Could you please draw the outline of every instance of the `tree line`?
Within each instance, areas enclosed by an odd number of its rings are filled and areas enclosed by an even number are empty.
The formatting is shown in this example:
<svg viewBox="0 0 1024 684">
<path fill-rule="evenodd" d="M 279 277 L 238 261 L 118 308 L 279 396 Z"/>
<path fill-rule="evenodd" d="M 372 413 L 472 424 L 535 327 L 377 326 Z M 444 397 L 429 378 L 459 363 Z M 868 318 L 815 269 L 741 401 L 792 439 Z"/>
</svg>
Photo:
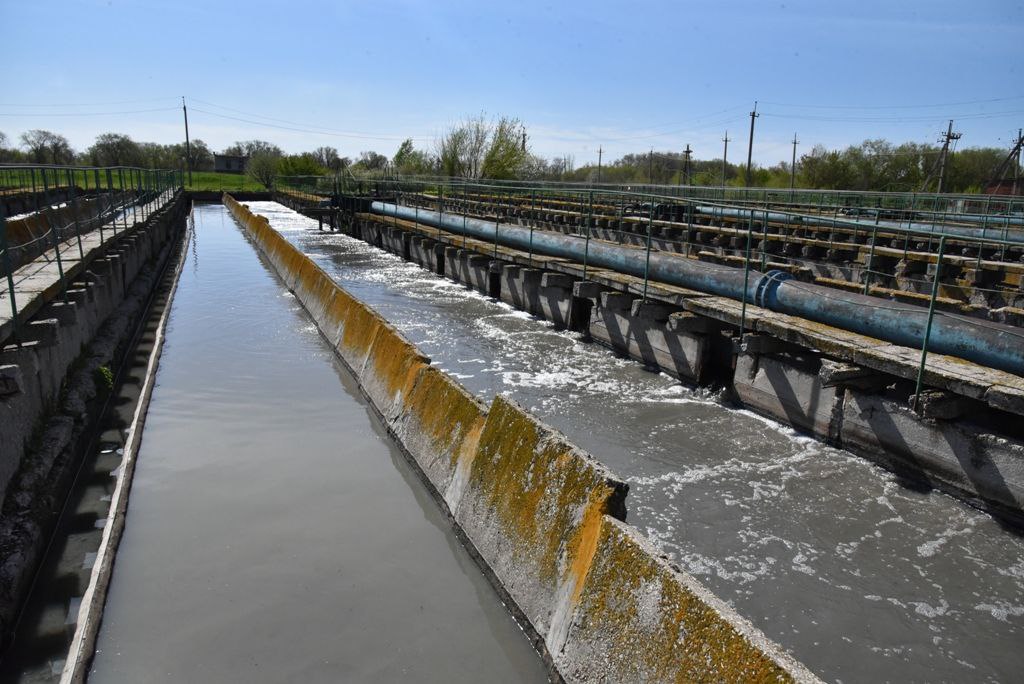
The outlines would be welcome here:
<svg viewBox="0 0 1024 684">
<path fill-rule="evenodd" d="M 358 175 L 434 175 L 489 179 L 552 180 L 575 182 L 638 183 L 746 186 L 746 166 L 717 159 L 691 159 L 688 164 L 682 151 L 652 151 L 626 154 L 607 164 L 588 163 L 577 167 L 571 154 L 548 159 L 532 152 L 525 124 L 513 117 L 490 118 L 481 114 L 454 124 L 436 138 L 431 149 L 418 149 L 411 138 L 403 141 L 392 156 L 365 150 L 354 159 L 340 155 L 334 147 L 322 146 L 307 152 L 288 154 L 275 144 L 260 140 L 236 141 L 221 153 L 248 157 L 247 173 L 270 188 L 279 176 L 321 175 L 346 171 Z M 934 174 L 941 152 L 941 146 L 908 142 L 897 145 L 877 138 L 834 151 L 818 145 L 798 158 L 795 175 L 789 160 L 770 166 L 752 165 L 751 186 L 777 188 L 790 187 L 877 191 L 919 191 Z M 16 146 L 0 131 L 0 162 L 108 166 L 122 165 L 155 168 L 185 168 L 187 152 L 185 143 L 162 144 L 136 141 L 120 133 L 102 133 L 87 150 L 75 151 L 63 135 L 35 128 L 20 135 Z M 1008 153 L 1000 148 L 980 147 L 959 150 L 947 156 L 945 190 L 952 192 L 981 192 Z M 213 151 L 199 138 L 190 142 L 193 171 L 213 171 Z"/>
</svg>

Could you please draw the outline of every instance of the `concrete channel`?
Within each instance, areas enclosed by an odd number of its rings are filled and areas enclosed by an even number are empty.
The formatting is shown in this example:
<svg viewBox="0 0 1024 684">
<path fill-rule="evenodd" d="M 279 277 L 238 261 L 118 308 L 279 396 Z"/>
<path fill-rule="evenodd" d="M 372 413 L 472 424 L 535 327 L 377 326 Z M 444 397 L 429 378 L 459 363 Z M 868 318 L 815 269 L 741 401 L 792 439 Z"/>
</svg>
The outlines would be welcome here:
<svg viewBox="0 0 1024 684">
<path fill-rule="evenodd" d="M 480 681 L 545 681 L 547 671 L 532 646 L 455 535 L 444 516 L 367 405 L 355 381 L 329 349 L 300 305 L 257 255 L 223 205 L 197 206 L 195 238 L 177 290 L 135 474 L 131 501 L 90 674 L 91 681 L 145 681 L 158 677 L 179 681 Z"/>
<path fill-rule="evenodd" d="M 835 681 L 1003 681 L 1014 678 L 1024 663 L 1018 647 L 1024 628 L 1024 539 L 980 511 L 747 411 L 729 410 L 706 390 L 689 390 L 665 375 L 651 373 L 571 334 L 401 258 L 344 235 L 317 231 L 317 222 L 275 203 L 254 202 L 249 205 L 357 297 L 373 306 L 439 365 L 484 400 L 509 395 L 625 477 L 630 486 L 628 519 L 661 545 L 666 553 L 819 675 Z"/>
</svg>

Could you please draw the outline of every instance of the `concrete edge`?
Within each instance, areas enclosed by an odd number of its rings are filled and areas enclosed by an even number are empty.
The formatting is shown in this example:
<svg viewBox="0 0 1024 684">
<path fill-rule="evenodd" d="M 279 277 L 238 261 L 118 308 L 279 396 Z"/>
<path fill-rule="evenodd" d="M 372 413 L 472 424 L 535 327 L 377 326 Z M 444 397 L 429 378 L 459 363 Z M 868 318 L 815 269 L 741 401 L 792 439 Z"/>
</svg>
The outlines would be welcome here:
<svg viewBox="0 0 1024 684">
<path fill-rule="evenodd" d="M 711 663 L 703 674 L 713 679 L 747 679 L 746 675 L 760 673 L 762 681 L 816 682 L 818 678 L 694 579 L 660 559 L 656 549 L 634 528 L 617 520 L 615 496 L 625 497 L 625 488 L 604 467 L 561 435 L 507 400 L 498 397 L 486 413 L 484 430 L 496 413 L 512 416 L 507 425 L 494 425 L 490 438 L 477 437 L 464 490 L 456 498 L 440 489 L 446 482 L 432 482 L 429 471 L 403 443 L 409 439 L 408 423 L 400 424 L 398 417 L 407 411 L 403 399 L 415 386 L 417 377 L 430 367 L 420 353 L 369 307 L 354 299 L 308 258 L 260 218 L 225 193 L 224 204 L 248 232 L 356 376 L 372 406 L 424 479 L 502 596 L 511 599 L 513 615 L 527 619 L 533 641 L 545 662 L 554 665 L 558 676 L 569 682 L 605 681 L 611 669 L 603 669 L 616 651 L 599 639 L 592 639 L 595 627 L 641 635 L 645 642 L 634 641 L 629 660 L 641 660 L 633 673 L 645 681 L 675 681 L 688 676 L 672 656 L 683 642 L 688 652 L 717 653 L 725 660 Z M 609 556 L 608 520 L 623 532 L 643 567 L 658 575 L 664 588 L 692 599 L 682 613 L 658 604 L 656 622 L 669 625 L 674 637 L 645 628 L 650 616 L 640 610 L 640 598 L 627 590 L 636 564 L 612 565 L 612 573 L 605 578 L 606 591 L 631 606 L 613 622 L 601 622 L 601 611 L 587 610 L 582 595 L 598 559 Z M 358 343 L 349 349 L 321 319 L 326 306 L 324 278 L 371 317 L 373 332 L 360 331 Z M 380 391 L 367 392 L 366 384 L 382 384 L 369 361 L 382 331 L 388 337 L 419 357 L 390 369 L 405 376 L 404 386 L 397 377 L 383 378 L 392 399 L 388 403 Z M 523 521 L 520 510 L 524 495 L 531 499 L 549 494 L 548 518 Z M 682 623 L 690 610 L 720 627 L 712 632 L 716 643 L 705 638 L 707 631 L 691 633 Z M 547 546 L 545 563 L 526 562 L 514 551 L 524 549 L 523 541 Z M 584 482 L 565 486 L 565 463 L 581 471 Z M 600 670 L 578 668 L 572 654 L 584 651 Z M 552 468 L 555 475 L 532 484 L 538 462 L 541 469 Z M 471 462 L 482 456 L 496 466 L 487 468 Z M 456 381 L 442 374 L 448 383 L 461 388 Z M 590 625 L 590 631 L 575 629 L 579 625 Z"/>
<path fill-rule="evenodd" d="M 59 684 L 77 684 L 85 681 L 93 656 L 118 547 L 124 530 L 127 507 L 136 461 L 164 341 L 165 333 L 178 283 L 185 263 L 193 226 L 186 220 L 187 229 L 182 238 L 172 285 L 155 333 L 154 343 L 148 360 L 145 378 L 126 440 L 120 473 L 111 502 L 110 512 L 106 522 L 88 586 L 81 601 L 74 634 Z"/>
</svg>

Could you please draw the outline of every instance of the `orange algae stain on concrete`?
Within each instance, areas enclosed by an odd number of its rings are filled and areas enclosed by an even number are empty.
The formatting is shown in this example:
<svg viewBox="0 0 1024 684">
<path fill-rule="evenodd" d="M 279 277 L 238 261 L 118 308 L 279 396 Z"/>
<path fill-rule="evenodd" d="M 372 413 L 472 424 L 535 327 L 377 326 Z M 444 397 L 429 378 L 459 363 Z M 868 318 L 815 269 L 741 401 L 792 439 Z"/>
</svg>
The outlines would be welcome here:
<svg viewBox="0 0 1024 684">
<path fill-rule="evenodd" d="M 471 477 L 471 486 L 485 496 L 489 508 L 500 521 L 504 531 L 527 555 L 534 558 L 541 579 L 552 585 L 569 573 L 575 576 L 581 588 L 597 543 L 601 516 L 610 510 L 613 499 L 625 496 L 625 486 L 611 480 L 607 473 L 554 431 L 540 424 L 521 409 L 501 397 L 497 397 L 491 407 L 481 438 Z"/>
<path fill-rule="evenodd" d="M 763 651 L 773 647 L 748 624 L 749 632 L 766 643 L 756 643 L 733 624 L 746 622 L 735 615 L 723 615 L 731 610 L 691 578 L 687 578 L 656 558 L 656 551 L 635 536 L 637 532 L 609 518 L 603 519 L 593 565 L 568 638 L 562 666 L 578 671 L 585 680 L 588 668 L 595 667 L 610 681 L 633 680 L 674 682 L 713 681 L 771 682 L 814 681 L 814 677 L 795 663 L 786 663 L 803 676 L 794 677 L 782 665 Z M 780 652 L 775 656 L 785 661 L 789 658 Z"/>
</svg>

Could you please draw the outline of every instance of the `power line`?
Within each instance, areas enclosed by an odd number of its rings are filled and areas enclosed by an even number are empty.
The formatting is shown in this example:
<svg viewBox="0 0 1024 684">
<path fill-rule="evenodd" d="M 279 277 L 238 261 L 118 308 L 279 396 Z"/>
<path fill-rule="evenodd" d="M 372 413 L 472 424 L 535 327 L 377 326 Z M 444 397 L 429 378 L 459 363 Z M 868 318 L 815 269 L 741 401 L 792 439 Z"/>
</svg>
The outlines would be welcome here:
<svg viewBox="0 0 1024 684">
<path fill-rule="evenodd" d="M 776 106 L 813 109 L 852 109 L 856 110 L 883 109 L 909 109 L 942 108 L 946 107 L 1009 101 L 1024 99 L 1023 95 L 1009 97 L 947 103 L 911 105 L 836 105 L 802 104 L 771 102 L 766 101 L 761 103 Z"/>
<path fill-rule="evenodd" d="M 75 107 L 107 106 L 125 104 L 133 104 L 145 102 L 165 101 L 178 99 L 175 97 L 158 97 L 156 98 L 149 98 L 125 100 L 87 103 L 0 103 L 0 106 L 7 107 Z"/>
<path fill-rule="evenodd" d="M 832 122 L 853 122 L 872 123 L 931 122 L 936 121 L 938 114 L 932 115 L 898 116 L 890 117 L 875 116 L 855 117 L 793 114 L 773 112 L 761 112 L 766 116 L 778 118 Z M 1008 111 L 953 115 L 954 119 L 960 120 L 965 119 L 975 119 L 1008 118 L 1024 115 L 1024 110 L 1006 110 Z"/>
<path fill-rule="evenodd" d="M 123 111 L 89 112 L 80 112 L 70 113 L 66 112 L 56 113 L 0 113 L 0 116 L 13 117 L 71 117 L 100 116 L 117 115 L 171 111 L 177 111 L 177 107 L 160 108 Z"/>
<path fill-rule="evenodd" d="M 194 107 L 193 111 L 202 113 L 221 118 L 243 122 L 263 127 L 328 136 L 383 141 L 402 141 L 407 139 L 422 140 L 431 140 L 435 137 L 415 136 L 378 136 L 340 132 L 323 129 L 318 130 L 296 126 L 287 126 L 263 122 L 239 117 L 231 116 Z"/>
<path fill-rule="evenodd" d="M 367 133 L 346 131 L 324 127 L 313 124 L 307 124 L 258 114 L 228 107 L 195 98 L 192 101 L 250 117 L 272 121 L 303 129 L 307 132 L 322 131 L 340 136 L 382 140 L 404 140 L 410 137 L 421 140 L 434 138 L 434 136 L 377 136 Z M 205 112 L 220 116 L 227 116 L 211 112 Z"/>
</svg>

